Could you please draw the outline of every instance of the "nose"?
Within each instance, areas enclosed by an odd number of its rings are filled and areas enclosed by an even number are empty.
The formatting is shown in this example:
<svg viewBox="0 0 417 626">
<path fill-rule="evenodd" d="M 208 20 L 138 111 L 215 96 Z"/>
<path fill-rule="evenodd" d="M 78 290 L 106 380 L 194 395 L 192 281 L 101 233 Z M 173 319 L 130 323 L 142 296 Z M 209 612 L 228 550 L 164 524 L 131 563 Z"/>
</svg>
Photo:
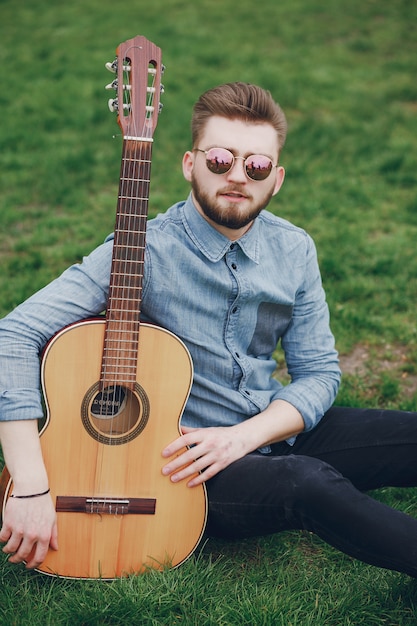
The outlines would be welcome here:
<svg viewBox="0 0 417 626">
<path fill-rule="evenodd" d="M 245 170 L 245 158 L 241 156 L 234 156 L 234 162 L 231 168 L 227 173 L 227 176 L 229 180 L 241 182 L 247 182 L 247 178 Z"/>
</svg>

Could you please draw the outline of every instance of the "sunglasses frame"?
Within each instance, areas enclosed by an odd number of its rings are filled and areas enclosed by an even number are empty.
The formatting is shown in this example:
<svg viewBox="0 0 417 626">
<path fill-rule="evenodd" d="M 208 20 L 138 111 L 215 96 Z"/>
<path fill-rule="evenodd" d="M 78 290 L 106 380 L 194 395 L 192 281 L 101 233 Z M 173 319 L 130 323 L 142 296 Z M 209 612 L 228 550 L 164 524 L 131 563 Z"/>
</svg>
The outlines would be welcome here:
<svg viewBox="0 0 417 626">
<path fill-rule="evenodd" d="M 256 182 L 261 182 L 266 180 L 270 175 L 273 169 L 277 167 L 278 164 L 274 164 L 272 160 L 268 156 L 260 154 L 252 154 L 247 157 L 239 156 L 234 155 L 231 151 L 225 148 L 221 147 L 213 147 L 205 150 L 198 148 L 193 148 L 193 151 L 201 152 L 205 154 L 206 158 L 206 165 L 210 172 L 219 175 L 223 175 L 228 173 L 234 166 L 236 159 L 242 159 L 244 162 L 244 168 L 245 174 L 249 180 Z M 226 171 L 222 172 L 217 172 L 212 170 L 209 166 L 209 159 L 207 159 L 207 154 L 212 150 L 223 150 L 231 155 L 231 162 L 230 166 Z M 254 157 L 259 157 L 257 156 L 267 159 L 271 164 L 271 168 L 265 178 L 254 178 L 248 174 L 248 170 L 247 161 Z"/>
</svg>

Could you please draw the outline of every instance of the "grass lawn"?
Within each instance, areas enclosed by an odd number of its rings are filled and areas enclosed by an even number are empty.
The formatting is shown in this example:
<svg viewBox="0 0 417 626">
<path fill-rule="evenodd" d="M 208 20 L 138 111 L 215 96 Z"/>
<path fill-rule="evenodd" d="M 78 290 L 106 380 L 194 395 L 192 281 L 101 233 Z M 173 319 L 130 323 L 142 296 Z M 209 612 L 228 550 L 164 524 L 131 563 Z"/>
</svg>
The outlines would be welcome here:
<svg viewBox="0 0 417 626">
<path fill-rule="evenodd" d="M 256 82 L 271 90 L 288 115 L 289 135 L 281 160 L 287 171 L 286 181 L 270 209 L 308 230 L 316 241 L 336 339 L 345 375 L 337 403 L 358 406 L 383 406 L 417 410 L 417 334 L 416 311 L 417 273 L 417 39 L 415 35 L 417 4 L 411 0 L 326 0 L 266 0 L 259 6 L 248 0 L 198 0 L 186 3 L 179 0 L 136 1 L 126 5 L 105 0 L 55 0 L 0 0 L 0 108 L 0 316 L 7 312 L 101 242 L 113 228 L 122 141 L 115 118 L 109 113 L 104 85 L 112 80 L 103 64 L 113 60 L 117 44 L 140 33 L 161 47 L 165 65 L 163 107 L 155 137 L 150 207 L 152 216 L 185 197 L 189 189 L 180 172 L 182 154 L 190 145 L 189 121 L 192 104 L 203 90 L 226 81 Z M 3 557 L 0 561 L 0 622 L 1 626 L 132 624 L 323 626 L 414 626 L 417 622 L 417 584 L 407 577 L 363 565 L 336 552 L 308 533 L 287 533 L 277 536 L 234 543 L 209 541 L 179 569 L 111 582 L 58 580 L 10 566 Z M 417 490 L 385 489 L 374 496 L 417 516 Z M 278 377 L 286 378 L 281 355 L 277 349 Z"/>
</svg>

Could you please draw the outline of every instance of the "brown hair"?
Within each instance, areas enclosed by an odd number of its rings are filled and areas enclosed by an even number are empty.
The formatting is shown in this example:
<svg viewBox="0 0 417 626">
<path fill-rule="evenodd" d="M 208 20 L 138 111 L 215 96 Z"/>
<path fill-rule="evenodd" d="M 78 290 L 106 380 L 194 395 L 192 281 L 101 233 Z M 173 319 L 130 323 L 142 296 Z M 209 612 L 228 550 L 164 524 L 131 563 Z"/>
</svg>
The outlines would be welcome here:
<svg viewBox="0 0 417 626">
<path fill-rule="evenodd" d="M 237 119 L 254 123 L 270 123 L 277 132 L 279 149 L 281 150 L 285 142 L 287 127 L 285 115 L 280 107 L 273 99 L 270 92 L 256 85 L 240 82 L 236 82 L 220 85 L 209 90 L 202 94 L 194 106 L 191 124 L 193 146 L 197 145 L 208 119 L 215 115 L 232 119 Z"/>
</svg>

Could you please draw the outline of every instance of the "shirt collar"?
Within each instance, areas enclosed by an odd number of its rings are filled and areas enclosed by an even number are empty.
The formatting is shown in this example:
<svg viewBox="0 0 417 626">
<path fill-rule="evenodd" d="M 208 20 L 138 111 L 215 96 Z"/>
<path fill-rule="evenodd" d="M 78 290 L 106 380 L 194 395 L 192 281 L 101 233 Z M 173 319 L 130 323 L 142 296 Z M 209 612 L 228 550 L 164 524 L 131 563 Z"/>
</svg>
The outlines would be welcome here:
<svg viewBox="0 0 417 626">
<path fill-rule="evenodd" d="M 259 221 L 256 219 L 249 230 L 239 239 L 233 242 L 223 235 L 210 225 L 198 211 L 193 201 L 191 192 L 183 207 L 183 220 L 185 229 L 198 248 L 210 261 L 215 262 L 219 261 L 225 254 L 229 250 L 232 243 L 239 245 L 242 250 L 249 259 L 258 264 L 259 262 Z"/>
</svg>

